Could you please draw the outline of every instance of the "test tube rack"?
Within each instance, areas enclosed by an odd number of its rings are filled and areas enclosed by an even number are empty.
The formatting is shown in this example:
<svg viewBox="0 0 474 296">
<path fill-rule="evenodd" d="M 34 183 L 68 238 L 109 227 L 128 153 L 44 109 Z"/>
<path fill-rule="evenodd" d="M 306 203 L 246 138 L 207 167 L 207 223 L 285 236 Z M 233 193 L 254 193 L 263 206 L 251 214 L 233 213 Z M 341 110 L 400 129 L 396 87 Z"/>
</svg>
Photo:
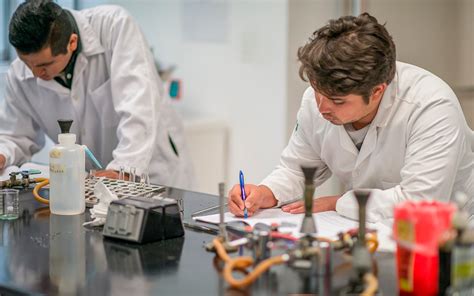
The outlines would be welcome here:
<svg viewBox="0 0 474 296">
<path fill-rule="evenodd" d="M 85 180 L 85 194 L 86 206 L 91 207 L 98 203 L 98 199 L 94 194 L 94 187 L 98 180 L 100 179 L 106 187 L 120 199 L 126 197 L 131 197 L 155 195 L 166 191 L 166 187 L 158 185 L 154 185 L 142 183 L 132 182 L 123 180 L 119 180 L 106 178 L 100 178 L 92 177 Z"/>
</svg>

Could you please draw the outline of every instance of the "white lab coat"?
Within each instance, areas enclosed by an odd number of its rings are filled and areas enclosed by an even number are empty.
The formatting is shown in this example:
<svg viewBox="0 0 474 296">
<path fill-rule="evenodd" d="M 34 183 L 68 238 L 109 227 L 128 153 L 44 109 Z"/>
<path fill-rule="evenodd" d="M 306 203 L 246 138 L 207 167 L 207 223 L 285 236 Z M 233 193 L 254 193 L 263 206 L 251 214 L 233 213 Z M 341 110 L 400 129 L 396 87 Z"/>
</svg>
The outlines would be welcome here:
<svg viewBox="0 0 474 296">
<path fill-rule="evenodd" d="M 136 167 L 138 176 L 143 172 L 149 171 L 150 180 L 155 183 L 189 189 L 192 183 L 192 168 L 184 143 L 181 123 L 165 96 L 161 82 L 156 70 L 153 58 L 144 36 L 135 22 L 124 9 L 116 6 L 100 6 L 95 8 L 79 11 L 71 11 L 78 25 L 82 50 L 78 56 L 75 66 L 71 91 L 53 80 L 45 81 L 35 77 L 23 62 L 16 58 L 8 71 L 6 94 L 3 107 L 0 112 L 0 152 L 7 157 L 7 165 L 19 164 L 29 160 L 32 155 L 42 148 L 45 142 L 44 133 L 56 142 L 59 131 L 57 119 L 74 119 L 71 132 L 77 134 L 77 142 L 88 146 L 107 169 L 119 170 L 120 166 L 127 168 Z M 179 156 L 174 153 L 169 140 L 168 135 L 172 138 L 177 148 Z"/>
<path fill-rule="evenodd" d="M 309 87 L 304 94 L 297 118 L 298 126 L 281 156 L 280 164 L 262 183 L 270 188 L 280 203 L 303 196 L 304 180 L 299 164 L 317 166 L 316 186 L 322 184 L 333 172 L 343 184 L 347 191 L 336 203 L 336 212 L 356 220 L 358 207 L 351 189 L 364 188 L 374 189 L 369 205 L 367 220 L 374 222 L 379 220 L 393 217 L 393 206 L 405 200 L 434 199 L 444 201 L 450 201 L 457 190 L 467 193 L 470 198 L 466 208 L 472 213 L 474 209 L 473 153 L 467 136 L 470 132 L 455 94 L 442 80 L 429 72 L 412 65 L 397 62 L 397 71 L 394 79 L 389 85 L 384 94 L 376 116 L 370 126 L 360 151 L 356 148 L 344 127 L 334 125 L 323 118 L 318 110 L 313 89 Z"/>
</svg>

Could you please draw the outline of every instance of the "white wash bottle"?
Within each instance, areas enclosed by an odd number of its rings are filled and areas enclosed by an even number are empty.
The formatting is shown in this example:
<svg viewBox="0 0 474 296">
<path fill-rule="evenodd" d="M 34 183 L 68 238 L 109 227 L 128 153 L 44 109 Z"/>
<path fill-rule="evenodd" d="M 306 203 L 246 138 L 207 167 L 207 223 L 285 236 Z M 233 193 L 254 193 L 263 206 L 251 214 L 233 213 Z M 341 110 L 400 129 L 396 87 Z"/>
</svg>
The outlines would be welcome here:
<svg viewBox="0 0 474 296">
<path fill-rule="evenodd" d="M 71 215 L 82 214 L 85 209 L 85 153 L 84 148 L 76 143 L 76 135 L 69 132 L 73 120 L 58 120 L 62 133 L 58 135 L 58 140 L 59 144 L 55 145 L 51 150 L 49 154 L 50 176 L 50 210 L 52 214 L 63 215 Z"/>
</svg>

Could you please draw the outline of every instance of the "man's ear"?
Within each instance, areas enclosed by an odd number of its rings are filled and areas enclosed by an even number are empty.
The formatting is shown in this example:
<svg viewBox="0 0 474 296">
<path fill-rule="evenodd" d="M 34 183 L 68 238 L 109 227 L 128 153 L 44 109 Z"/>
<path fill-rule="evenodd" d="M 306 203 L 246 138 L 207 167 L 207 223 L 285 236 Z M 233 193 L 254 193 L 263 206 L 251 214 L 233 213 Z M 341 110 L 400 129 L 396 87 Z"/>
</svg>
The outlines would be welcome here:
<svg viewBox="0 0 474 296">
<path fill-rule="evenodd" d="M 385 91 L 387 87 L 387 83 L 383 83 L 374 87 L 372 91 L 371 100 L 375 102 L 379 102 L 382 98 Z"/>
<path fill-rule="evenodd" d="M 72 52 L 76 50 L 78 46 L 79 39 L 77 34 L 76 33 L 72 33 L 69 40 L 68 46 L 68 50 Z"/>
</svg>

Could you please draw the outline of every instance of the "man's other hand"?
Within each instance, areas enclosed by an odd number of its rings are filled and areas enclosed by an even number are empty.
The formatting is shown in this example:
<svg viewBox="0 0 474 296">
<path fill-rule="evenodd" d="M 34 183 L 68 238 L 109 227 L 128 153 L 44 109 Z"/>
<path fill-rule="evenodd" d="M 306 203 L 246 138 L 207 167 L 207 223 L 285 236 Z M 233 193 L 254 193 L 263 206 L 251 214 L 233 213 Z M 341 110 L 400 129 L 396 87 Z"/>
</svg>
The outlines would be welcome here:
<svg viewBox="0 0 474 296">
<path fill-rule="evenodd" d="M 119 177 L 119 173 L 113 170 L 100 170 L 95 173 L 95 177 L 103 177 L 113 179 L 118 179 Z"/>
<path fill-rule="evenodd" d="M 313 212 L 335 211 L 336 207 L 336 201 L 342 196 L 327 196 L 323 197 L 315 198 L 313 202 Z M 304 213 L 305 211 L 304 201 L 302 200 L 283 206 L 282 211 L 294 214 Z"/>
</svg>

